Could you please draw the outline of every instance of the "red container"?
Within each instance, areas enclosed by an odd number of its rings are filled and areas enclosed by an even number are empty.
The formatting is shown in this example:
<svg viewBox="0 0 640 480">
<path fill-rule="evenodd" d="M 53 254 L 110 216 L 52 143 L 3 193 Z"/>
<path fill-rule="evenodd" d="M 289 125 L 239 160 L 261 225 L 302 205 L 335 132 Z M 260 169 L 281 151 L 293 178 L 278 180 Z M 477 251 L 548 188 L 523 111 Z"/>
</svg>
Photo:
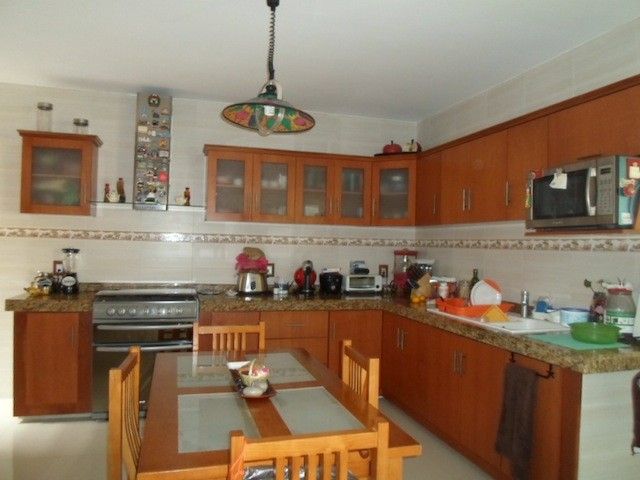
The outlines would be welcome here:
<svg viewBox="0 0 640 480">
<path fill-rule="evenodd" d="M 470 305 L 467 300 L 459 298 L 448 298 L 443 300 L 438 298 L 436 301 L 436 306 L 440 311 L 454 315 L 469 317 L 480 317 L 493 305 Z M 514 303 L 506 302 L 502 302 L 498 307 L 505 313 L 510 311 L 515 305 Z"/>
</svg>

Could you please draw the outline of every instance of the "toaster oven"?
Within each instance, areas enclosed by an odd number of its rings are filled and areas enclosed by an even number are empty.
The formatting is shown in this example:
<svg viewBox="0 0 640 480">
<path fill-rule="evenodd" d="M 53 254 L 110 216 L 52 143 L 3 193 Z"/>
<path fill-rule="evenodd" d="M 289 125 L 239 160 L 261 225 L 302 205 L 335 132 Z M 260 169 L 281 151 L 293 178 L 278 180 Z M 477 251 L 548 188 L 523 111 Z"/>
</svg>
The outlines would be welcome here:
<svg viewBox="0 0 640 480">
<path fill-rule="evenodd" d="M 353 274 L 345 276 L 345 292 L 352 293 L 378 293 L 382 291 L 382 278 L 380 275 L 362 274 Z"/>
</svg>

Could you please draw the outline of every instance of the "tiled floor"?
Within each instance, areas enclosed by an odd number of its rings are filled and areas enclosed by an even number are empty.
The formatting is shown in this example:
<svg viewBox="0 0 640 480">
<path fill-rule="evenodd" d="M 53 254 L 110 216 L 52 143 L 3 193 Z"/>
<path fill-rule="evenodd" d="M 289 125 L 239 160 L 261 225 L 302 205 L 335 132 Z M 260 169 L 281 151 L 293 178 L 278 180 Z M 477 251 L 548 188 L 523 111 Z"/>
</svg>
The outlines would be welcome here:
<svg viewBox="0 0 640 480">
<path fill-rule="evenodd" d="M 89 420 L 83 421 L 74 420 L 41 422 L 23 422 L 11 417 L 11 403 L 0 401 L 0 480 L 102 480 L 106 478 L 105 469 L 107 422 Z M 405 463 L 404 480 L 419 480 L 423 479 L 438 480 L 465 480 L 486 479 L 491 478 L 412 420 L 391 403 L 382 399 L 381 409 L 423 445 L 422 457 L 409 459 Z"/>
</svg>

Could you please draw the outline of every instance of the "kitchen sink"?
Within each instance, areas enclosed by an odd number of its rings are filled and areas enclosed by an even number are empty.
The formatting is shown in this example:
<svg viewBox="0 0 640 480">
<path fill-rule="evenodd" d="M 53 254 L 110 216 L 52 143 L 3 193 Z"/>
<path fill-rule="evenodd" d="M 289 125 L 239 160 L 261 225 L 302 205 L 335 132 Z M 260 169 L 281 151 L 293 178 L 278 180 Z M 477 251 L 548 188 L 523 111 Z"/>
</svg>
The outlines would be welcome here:
<svg viewBox="0 0 640 480">
<path fill-rule="evenodd" d="M 434 307 L 428 307 L 427 311 L 468 323 L 472 323 L 494 331 L 501 331 L 515 335 L 521 335 L 537 333 L 558 332 L 569 332 L 570 328 L 564 325 L 543 320 L 528 318 L 524 319 L 518 315 L 512 314 L 507 314 L 509 320 L 505 322 L 484 322 L 478 317 L 466 317 L 442 312 Z"/>
</svg>

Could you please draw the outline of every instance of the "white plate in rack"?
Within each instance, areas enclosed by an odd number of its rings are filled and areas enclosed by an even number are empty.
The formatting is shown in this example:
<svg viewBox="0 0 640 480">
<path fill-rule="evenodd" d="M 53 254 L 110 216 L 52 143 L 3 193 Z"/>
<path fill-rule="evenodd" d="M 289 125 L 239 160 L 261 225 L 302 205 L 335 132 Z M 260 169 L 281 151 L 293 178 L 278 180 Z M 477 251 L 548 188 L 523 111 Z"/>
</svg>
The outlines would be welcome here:
<svg viewBox="0 0 640 480">
<path fill-rule="evenodd" d="M 472 305 L 498 305 L 502 303 L 502 296 L 500 287 L 493 279 L 479 280 L 473 287 L 470 294 L 470 300 Z"/>
</svg>

